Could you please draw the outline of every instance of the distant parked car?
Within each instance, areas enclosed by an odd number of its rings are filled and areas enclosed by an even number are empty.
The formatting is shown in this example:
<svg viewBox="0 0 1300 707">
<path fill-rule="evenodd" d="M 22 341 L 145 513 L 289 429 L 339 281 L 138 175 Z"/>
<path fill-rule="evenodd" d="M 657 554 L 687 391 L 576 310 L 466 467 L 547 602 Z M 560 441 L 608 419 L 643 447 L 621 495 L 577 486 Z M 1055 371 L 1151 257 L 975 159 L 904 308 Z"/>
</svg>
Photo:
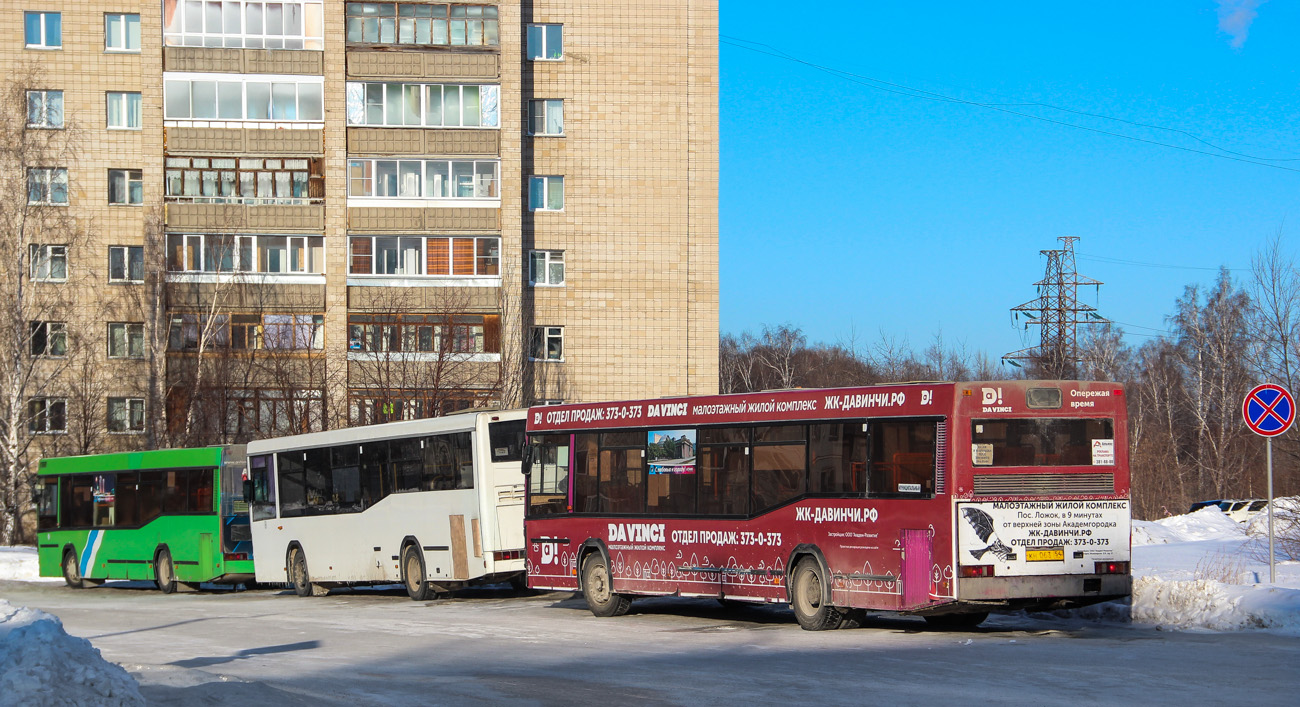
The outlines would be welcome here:
<svg viewBox="0 0 1300 707">
<path fill-rule="evenodd" d="M 1195 512 L 1205 507 L 1216 506 L 1231 519 L 1237 522 L 1242 523 L 1249 521 L 1255 514 L 1265 509 L 1268 500 L 1262 499 L 1221 499 L 1194 503 L 1190 508 L 1190 512 Z"/>
</svg>

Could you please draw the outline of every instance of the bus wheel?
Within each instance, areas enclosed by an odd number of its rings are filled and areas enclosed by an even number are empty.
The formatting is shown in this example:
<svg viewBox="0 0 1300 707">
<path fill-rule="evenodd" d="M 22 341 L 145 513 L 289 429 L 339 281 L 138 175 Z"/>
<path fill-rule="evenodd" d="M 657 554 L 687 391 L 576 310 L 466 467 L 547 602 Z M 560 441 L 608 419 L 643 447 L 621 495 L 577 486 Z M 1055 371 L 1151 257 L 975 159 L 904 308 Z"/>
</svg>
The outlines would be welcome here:
<svg viewBox="0 0 1300 707">
<path fill-rule="evenodd" d="M 625 615 L 630 608 L 631 599 L 624 595 L 617 594 L 612 591 L 612 582 L 607 563 L 599 553 L 593 551 L 584 561 L 582 567 L 582 585 L 583 593 L 589 608 L 596 617 L 611 617 Z"/>
<path fill-rule="evenodd" d="M 87 587 L 80 573 L 78 561 L 75 552 L 69 551 L 64 554 L 62 565 L 62 573 L 66 583 L 70 588 L 77 589 L 81 589 Z"/>
<path fill-rule="evenodd" d="M 799 624 L 804 630 L 815 631 L 838 629 L 843 621 L 843 614 L 836 608 L 830 605 L 826 598 L 828 588 L 819 563 L 813 557 L 804 557 L 796 566 L 790 582 L 792 599 L 790 603 Z"/>
<path fill-rule="evenodd" d="M 988 612 L 975 612 L 973 613 L 956 613 L 925 616 L 924 618 L 929 626 L 940 629 L 957 630 L 967 630 L 975 628 L 989 616 Z"/>
<path fill-rule="evenodd" d="M 427 601 L 433 599 L 436 593 L 431 583 L 426 580 L 425 564 L 421 553 L 416 545 L 408 545 L 403 549 L 402 560 L 402 568 L 403 582 L 409 597 L 415 601 Z"/>
<path fill-rule="evenodd" d="M 163 549 L 158 554 L 155 560 L 154 571 L 157 585 L 162 592 L 166 594 L 174 593 L 177 588 L 177 583 L 174 571 L 174 567 L 169 550 Z"/>
<path fill-rule="evenodd" d="M 527 573 L 520 573 L 510 577 L 508 581 L 512 590 L 518 593 L 528 592 Z"/>
<path fill-rule="evenodd" d="M 313 586 L 309 576 L 305 556 L 300 548 L 295 547 L 290 551 L 289 568 L 289 578 L 295 592 L 299 597 L 305 597 L 313 595 Z"/>
</svg>

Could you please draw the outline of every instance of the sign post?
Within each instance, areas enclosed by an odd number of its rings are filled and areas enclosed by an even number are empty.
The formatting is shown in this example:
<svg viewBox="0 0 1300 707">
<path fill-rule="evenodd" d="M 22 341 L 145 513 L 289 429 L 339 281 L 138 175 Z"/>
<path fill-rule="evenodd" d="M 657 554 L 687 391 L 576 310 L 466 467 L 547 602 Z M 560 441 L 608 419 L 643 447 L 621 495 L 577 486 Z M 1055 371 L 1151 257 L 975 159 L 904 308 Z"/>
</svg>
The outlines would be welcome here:
<svg viewBox="0 0 1300 707">
<path fill-rule="evenodd" d="M 1274 546 L 1273 475 L 1271 439 L 1285 432 L 1294 421 L 1296 412 L 1294 400 L 1289 391 L 1280 386 L 1272 384 L 1262 384 L 1257 386 L 1248 393 L 1243 403 L 1243 416 L 1247 425 L 1253 432 L 1266 438 L 1269 553 L 1270 583 L 1276 583 Z"/>
</svg>

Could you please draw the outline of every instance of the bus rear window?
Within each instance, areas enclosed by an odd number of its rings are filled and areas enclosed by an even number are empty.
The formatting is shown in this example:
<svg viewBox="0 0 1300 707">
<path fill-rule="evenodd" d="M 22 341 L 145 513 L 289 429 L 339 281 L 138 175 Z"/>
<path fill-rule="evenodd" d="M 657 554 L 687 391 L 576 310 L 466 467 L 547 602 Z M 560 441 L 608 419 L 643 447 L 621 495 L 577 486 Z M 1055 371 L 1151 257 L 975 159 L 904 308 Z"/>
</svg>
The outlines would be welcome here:
<svg viewBox="0 0 1300 707">
<path fill-rule="evenodd" d="M 525 420 L 516 420 L 490 423 L 488 427 L 491 456 L 491 462 L 500 462 L 521 461 L 525 429 Z"/>
<path fill-rule="evenodd" d="M 1113 419 L 1028 418 L 1024 419 L 977 419 L 972 421 L 972 463 L 982 467 L 1067 466 L 1113 464 L 1115 455 Z"/>
</svg>

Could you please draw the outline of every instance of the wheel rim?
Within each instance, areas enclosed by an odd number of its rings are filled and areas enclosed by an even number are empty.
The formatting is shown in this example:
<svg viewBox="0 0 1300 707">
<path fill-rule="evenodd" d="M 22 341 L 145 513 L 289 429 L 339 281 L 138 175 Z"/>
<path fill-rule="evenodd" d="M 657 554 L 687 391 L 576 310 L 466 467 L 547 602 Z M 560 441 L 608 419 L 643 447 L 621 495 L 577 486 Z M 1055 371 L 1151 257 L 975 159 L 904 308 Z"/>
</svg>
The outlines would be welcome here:
<svg viewBox="0 0 1300 707">
<path fill-rule="evenodd" d="M 413 593 L 418 591 L 422 582 L 422 573 L 420 570 L 418 559 L 413 552 L 407 552 L 405 571 L 408 590 Z"/>
<path fill-rule="evenodd" d="M 604 569 L 604 565 L 595 565 L 588 582 L 590 591 L 592 595 L 593 600 L 601 604 L 608 602 L 610 593 L 609 586 Z"/>
<path fill-rule="evenodd" d="M 820 580 L 816 572 L 807 568 L 799 577 L 798 590 L 798 598 L 799 608 L 807 615 L 811 615 L 820 609 L 822 593 Z"/>
<path fill-rule="evenodd" d="M 64 563 L 65 578 L 73 582 L 80 580 L 79 572 L 75 558 L 70 554 L 65 556 Z"/>
<path fill-rule="evenodd" d="M 305 586 L 306 582 L 306 572 L 305 563 L 300 552 L 295 551 L 293 562 L 293 583 L 298 587 Z"/>
<path fill-rule="evenodd" d="M 161 556 L 158 561 L 158 567 L 157 574 L 159 583 L 163 585 L 167 585 L 171 583 L 172 579 L 171 564 L 169 560 L 166 556 Z"/>
</svg>

